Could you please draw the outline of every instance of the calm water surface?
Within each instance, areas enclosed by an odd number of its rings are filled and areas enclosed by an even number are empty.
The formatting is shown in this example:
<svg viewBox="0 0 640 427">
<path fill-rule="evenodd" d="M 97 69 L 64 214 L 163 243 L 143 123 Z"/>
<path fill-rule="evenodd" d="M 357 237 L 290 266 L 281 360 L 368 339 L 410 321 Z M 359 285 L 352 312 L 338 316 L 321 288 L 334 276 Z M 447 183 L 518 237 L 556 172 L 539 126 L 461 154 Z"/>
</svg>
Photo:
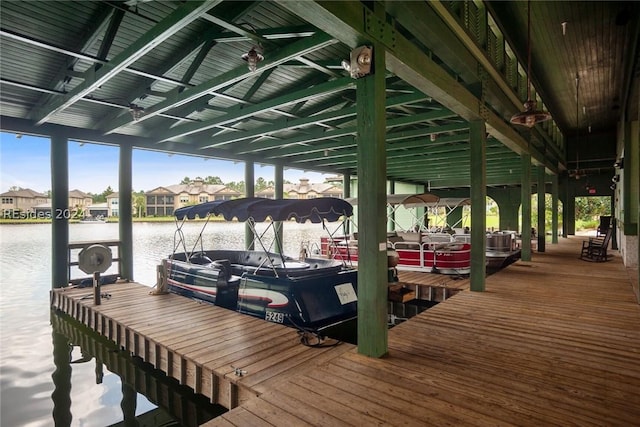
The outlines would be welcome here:
<svg viewBox="0 0 640 427">
<path fill-rule="evenodd" d="M 51 227 L 47 224 L 27 224 L 23 225 L 0 225 L 0 426 L 52 426 L 56 420 L 59 425 L 88 426 L 105 426 L 130 420 L 133 415 L 149 414 L 152 410 L 162 418 L 164 411 L 143 395 L 130 392 L 119 376 L 108 371 L 107 367 L 86 354 L 79 346 L 66 343 L 59 333 L 53 333 L 49 299 L 51 284 Z M 133 228 L 134 280 L 152 287 L 156 279 L 156 265 L 173 250 L 175 225 L 171 223 L 134 223 Z M 205 248 L 243 249 L 244 245 L 244 223 L 210 223 L 205 234 Z M 302 242 L 317 244 L 324 233 L 320 225 L 287 223 L 284 227 L 284 251 L 287 255 L 298 256 Z M 118 224 L 71 224 L 69 228 L 70 242 L 118 239 Z M 52 376 L 56 371 L 54 360 L 54 340 L 56 340 L 56 352 L 60 355 L 60 338 L 68 347 L 69 357 L 63 352 L 63 356 L 73 361 L 70 372 L 62 372 L 70 381 L 69 390 L 55 391 L 56 399 L 51 398 L 55 388 Z M 183 228 L 192 245 L 203 223 L 186 223 Z M 54 399 L 60 407 L 61 400 L 70 413 L 54 418 Z M 157 425 L 159 420 L 144 421 L 139 416 L 138 425 Z M 72 270 L 71 277 L 87 276 L 77 270 Z M 153 376 L 145 382 L 156 380 Z M 176 420 L 172 425 L 180 425 Z"/>
</svg>

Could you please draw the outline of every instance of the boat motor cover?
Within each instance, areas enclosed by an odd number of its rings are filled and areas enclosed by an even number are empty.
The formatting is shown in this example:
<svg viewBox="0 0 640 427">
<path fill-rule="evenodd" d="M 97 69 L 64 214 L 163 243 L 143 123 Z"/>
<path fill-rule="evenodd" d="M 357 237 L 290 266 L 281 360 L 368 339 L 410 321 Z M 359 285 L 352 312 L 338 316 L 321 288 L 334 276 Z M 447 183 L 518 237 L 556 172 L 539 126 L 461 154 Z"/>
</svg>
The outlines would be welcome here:
<svg viewBox="0 0 640 427">
<path fill-rule="evenodd" d="M 197 205 L 177 209 L 174 214 L 179 221 L 184 218 L 193 219 L 197 216 L 203 218 L 210 214 L 223 216 L 228 222 L 236 218 L 240 221 L 251 219 L 256 222 L 262 222 L 269 218 L 274 221 L 285 221 L 293 219 L 300 223 L 308 221 L 319 223 L 325 220 L 331 222 L 337 221 L 342 217 L 349 217 L 353 215 L 353 208 L 350 203 L 342 199 L 329 197 L 325 198 L 303 199 L 269 199 L 252 197 L 221 201 L 208 202 Z"/>
</svg>

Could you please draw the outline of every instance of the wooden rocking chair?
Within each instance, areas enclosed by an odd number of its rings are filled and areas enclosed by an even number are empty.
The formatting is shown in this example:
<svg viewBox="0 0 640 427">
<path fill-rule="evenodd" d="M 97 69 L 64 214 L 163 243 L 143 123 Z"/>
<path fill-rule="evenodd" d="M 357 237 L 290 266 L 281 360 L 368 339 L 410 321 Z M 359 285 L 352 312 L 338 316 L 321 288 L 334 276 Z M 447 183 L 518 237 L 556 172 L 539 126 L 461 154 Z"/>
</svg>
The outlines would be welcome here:
<svg viewBox="0 0 640 427">
<path fill-rule="evenodd" d="M 613 230 L 611 226 L 604 236 L 591 238 L 587 241 L 583 241 L 580 258 L 587 261 L 601 262 L 607 261 L 607 250 Z"/>
</svg>

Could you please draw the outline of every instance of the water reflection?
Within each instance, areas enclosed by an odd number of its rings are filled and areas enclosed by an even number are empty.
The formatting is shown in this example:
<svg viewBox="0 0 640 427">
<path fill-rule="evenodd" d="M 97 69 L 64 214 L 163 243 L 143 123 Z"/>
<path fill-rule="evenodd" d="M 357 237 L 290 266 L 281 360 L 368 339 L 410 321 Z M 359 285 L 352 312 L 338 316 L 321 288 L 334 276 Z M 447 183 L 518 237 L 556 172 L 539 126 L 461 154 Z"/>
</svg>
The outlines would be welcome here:
<svg viewBox="0 0 640 427">
<path fill-rule="evenodd" d="M 105 425 L 106 420 L 121 420 L 125 426 L 160 426 L 198 426 L 227 411 L 222 406 L 210 404 L 207 398 L 201 395 L 196 395 L 190 388 L 181 386 L 175 381 L 141 360 L 118 348 L 114 343 L 95 333 L 85 326 L 63 314 L 52 312 L 51 317 L 55 370 L 52 377 L 55 388 L 51 396 L 54 404 L 53 418 L 56 425 L 65 426 L 72 424 L 73 414 L 77 417 L 79 412 L 81 425 Z M 94 370 L 95 382 L 93 389 L 102 389 L 98 394 L 92 392 L 79 394 L 72 390 L 72 375 L 76 367 L 83 366 Z M 106 379 L 115 379 L 113 375 L 105 375 L 104 369 L 119 376 L 120 387 L 100 387 Z M 85 408 L 81 411 L 75 410 L 76 405 Z"/>
<path fill-rule="evenodd" d="M 108 368 L 103 372 L 98 385 L 96 369 L 103 363 L 95 364 L 96 353 L 88 353 L 81 341 L 51 330 L 55 317 L 50 315 L 49 291 L 51 287 L 51 226 L 47 224 L 10 225 L 2 224 L 0 228 L 0 353 L 0 426 L 50 426 L 54 416 L 59 425 L 90 426 L 103 426 L 121 422 L 135 406 L 136 420 L 142 426 L 144 414 L 156 414 L 155 387 L 144 387 L 152 395 L 142 396 L 140 387 L 133 387 L 137 392 L 135 405 L 121 407 L 123 396 L 133 394 L 131 390 L 123 387 L 121 378 Z M 175 223 L 133 223 L 134 279 L 142 284 L 153 286 L 156 280 L 156 265 L 173 250 Z M 244 245 L 244 223 L 210 223 L 204 235 L 206 247 L 215 248 L 242 249 Z M 325 233 L 319 224 L 284 223 L 284 253 L 297 257 L 301 242 L 318 242 Z M 118 240 L 118 224 L 71 224 L 69 228 L 70 242 L 83 241 Z M 200 232 L 203 223 L 185 223 L 185 233 L 192 243 Z M 79 363 L 87 357 L 95 362 Z M 85 275 L 77 270 L 72 274 Z M 159 425 L 153 421 L 145 425 Z M 64 361 L 78 361 L 73 364 Z M 53 382 L 59 383 L 56 389 Z"/>
</svg>

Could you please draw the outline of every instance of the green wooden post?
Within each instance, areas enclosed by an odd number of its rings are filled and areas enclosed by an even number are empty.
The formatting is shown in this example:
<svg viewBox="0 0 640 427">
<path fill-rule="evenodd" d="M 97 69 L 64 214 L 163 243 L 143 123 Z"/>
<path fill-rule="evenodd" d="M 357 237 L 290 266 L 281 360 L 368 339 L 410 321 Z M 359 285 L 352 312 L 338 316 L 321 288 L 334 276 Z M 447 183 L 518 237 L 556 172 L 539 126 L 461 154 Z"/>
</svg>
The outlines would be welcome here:
<svg viewBox="0 0 640 427">
<path fill-rule="evenodd" d="M 611 224 L 612 229 L 611 240 L 611 250 L 618 250 L 617 233 L 616 209 L 615 197 L 615 189 L 610 199 Z"/>
<path fill-rule="evenodd" d="M 280 164 L 276 164 L 274 172 L 274 195 L 275 199 L 283 199 L 284 197 L 283 184 L 284 180 L 283 176 L 284 170 L 283 166 Z M 283 221 L 276 221 L 274 225 L 275 227 L 276 238 L 275 245 L 275 251 L 278 253 L 283 253 L 284 249 L 282 246 L 283 244 Z"/>
<path fill-rule="evenodd" d="M 552 177 L 552 244 L 558 244 L 558 213 L 559 209 L 558 196 L 559 189 L 558 188 L 558 175 L 554 174 Z"/>
<path fill-rule="evenodd" d="M 375 43 L 373 49 L 374 74 L 357 79 L 357 132 L 358 218 L 359 233 L 358 240 L 359 259 L 358 276 L 358 353 L 372 357 L 382 357 L 388 352 L 387 312 L 387 271 L 386 236 L 386 156 L 385 137 L 386 133 L 385 104 L 385 51 L 381 44 Z"/>
<path fill-rule="evenodd" d="M 521 158 L 522 166 L 521 193 L 521 225 L 522 223 L 521 236 L 522 243 L 521 250 L 521 257 L 522 261 L 531 261 L 531 177 L 531 155 L 524 153 Z"/>
<path fill-rule="evenodd" d="M 396 222 L 395 221 L 395 210 L 391 208 L 387 208 L 387 217 L 388 215 L 387 230 L 390 231 L 394 231 L 395 229 Z M 389 183 L 388 194 L 395 194 L 395 181 L 391 180 Z"/>
<path fill-rule="evenodd" d="M 132 200 L 132 144 L 121 144 L 119 151 L 119 234 L 121 243 L 119 257 L 120 258 L 121 272 L 123 278 L 133 281 L 133 265 Z"/>
<path fill-rule="evenodd" d="M 485 291 L 486 264 L 486 196 L 487 192 L 486 185 L 486 127 L 484 121 L 480 120 L 470 121 L 470 170 L 471 184 L 470 188 L 471 202 L 471 259 L 470 290 L 475 291 Z"/>
<path fill-rule="evenodd" d="M 545 240 L 546 236 L 545 217 L 545 166 L 540 164 L 537 168 L 537 211 L 538 217 L 537 224 L 538 234 L 537 232 L 538 252 L 545 252 Z"/>
<path fill-rule="evenodd" d="M 255 196 L 255 181 L 254 162 L 248 160 L 245 164 L 245 195 L 247 198 Z M 253 250 L 255 246 L 254 241 L 254 234 L 250 226 L 249 219 L 245 224 L 245 248 L 248 250 Z"/>
<path fill-rule="evenodd" d="M 345 173 L 343 176 L 343 199 L 351 198 L 351 177 L 349 173 Z M 351 231 L 351 222 L 347 220 L 344 224 L 344 231 L 345 235 L 349 235 Z M 354 215 L 358 213 L 356 211 L 357 207 L 354 207 Z"/>
<path fill-rule="evenodd" d="M 567 185 L 567 202 L 563 208 L 563 212 L 566 212 L 566 222 L 564 222 L 566 230 L 568 235 L 575 235 L 575 223 L 576 219 L 575 214 L 575 191 L 571 185 Z"/>
<path fill-rule="evenodd" d="M 69 271 L 68 264 L 70 260 L 68 254 L 69 235 L 68 224 L 71 213 L 68 205 L 69 197 L 68 170 L 68 138 L 57 135 L 52 135 L 51 140 L 51 173 L 52 195 L 52 208 L 51 212 L 52 218 L 52 288 L 59 288 L 68 286 L 69 282 Z"/>
</svg>

